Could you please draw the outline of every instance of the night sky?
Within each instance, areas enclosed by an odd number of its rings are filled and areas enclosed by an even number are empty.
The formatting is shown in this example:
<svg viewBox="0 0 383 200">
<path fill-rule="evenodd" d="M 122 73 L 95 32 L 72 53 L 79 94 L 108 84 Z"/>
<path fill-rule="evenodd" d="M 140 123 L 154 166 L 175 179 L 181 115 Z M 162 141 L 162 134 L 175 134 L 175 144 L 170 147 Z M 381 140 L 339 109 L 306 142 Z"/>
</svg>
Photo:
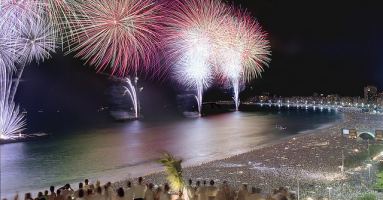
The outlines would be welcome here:
<svg viewBox="0 0 383 200">
<path fill-rule="evenodd" d="M 269 34 L 272 48 L 272 62 L 261 78 L 248 85 L 242 94 L 242 98 L 266 92 L 283 96 L 300 95 L 311 95 L 315 92 L 328 94 L 335 93 L 343 95 L 362 96 L 364 86 L 371 84 L 383 89 L 383 28 L 381 6 L 373 3 L 344 1 L 306 1 L 306 3 L 298 1 L 256 0 L 236 0 L 234 4 L 246 9 L 254 15 Z M 38 66 L 34 65 L 28 66 L 23 76 L 23 82 L 18 94 L 18 100 L 25 108 L 37 110 L 42 107 L 51 109 L 64 108 L 74 112 L 78 110 L 90 110 L 108 103 L 107 93 L 110 83 L 104 75 L 96 74 L 92 67 L 83 65 L 83 62 L 70 55 L 66 56 L 59 52 L 51 59 Z M 145 98 L 156 99 L 162 106 L 174 103 L 176 94 L 180 94 L 180 89 L 174 86 L 171 80 L 147 80 L 142 82 L 146 87 Z M 230 99 L 229 92 L 215 87 L 206 92 L 205 100 Z"/>
<path fill-rule="evenodd" d="M 365 85 L 372 84 L 383 88 L 383 28 L 381 20 L 383 16 L 379 5 L 362 1 L 357 2 L 351 1 L 308 1 L 304 3 L 297 1 L 253 0 L 241 0 L 236 3 L 251 11 L 258 19 L 270 35 L 272 50 L 272 61 L 262 80 L 256 81 L 256 85 L 262 90 L 283 95 L 310 95 L 314 92 L 325 93 L 338 93 L 342 95 L 362 95 L 362 90 Z"/>
</svg>

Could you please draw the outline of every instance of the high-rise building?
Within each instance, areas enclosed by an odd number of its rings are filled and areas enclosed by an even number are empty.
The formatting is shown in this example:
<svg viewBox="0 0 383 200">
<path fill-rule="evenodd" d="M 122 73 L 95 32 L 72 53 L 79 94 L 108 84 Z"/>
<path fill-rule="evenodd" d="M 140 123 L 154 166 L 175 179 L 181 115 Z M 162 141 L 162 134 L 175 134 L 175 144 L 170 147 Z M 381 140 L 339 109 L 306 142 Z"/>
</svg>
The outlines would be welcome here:
<svg viewBox="0 0 383 200">
<path fill-rule="evenodd" d="M 376 103 L 377 97 L 377 87 L 373 86 L 366 86 L 364 89 L 364 98 L 367 104 L 368 103 Z"/>
<path fill-rule="evenodd" d="M 377 104 L 381 106 L 383 106 L 383 92 L 379 94 L 377 100 Z"/>
<path fill-rule="evenodd" d="M 334 103 L 338 101 L 339 101 L 340 97 L 338 94 L 330 94 L 332 95 L 327 95 L 326 100 L 327 102 Z"/>
</svg>

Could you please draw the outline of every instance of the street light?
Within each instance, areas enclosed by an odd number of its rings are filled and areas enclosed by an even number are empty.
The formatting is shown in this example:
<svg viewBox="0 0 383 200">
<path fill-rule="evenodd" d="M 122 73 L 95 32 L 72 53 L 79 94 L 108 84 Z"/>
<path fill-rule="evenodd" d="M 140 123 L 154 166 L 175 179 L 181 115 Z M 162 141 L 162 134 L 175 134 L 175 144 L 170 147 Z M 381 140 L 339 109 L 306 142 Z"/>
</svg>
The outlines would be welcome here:
<svg viewBox="0 0 383 200">
<path fill-rule="evenodd" d="M 341 172 L 343 176 L 344 174 L 344 162 L 345 158 L 344 153 L 344 149 L 342 149 L 342 161 Z"/>
<path fill-rule="evenodd" d="M 369 174 L 368 179 L 369 183 L 370 182 L 371 176 L 371 168 L 372 164 L 368 163 L 370 164 L 367 164 Z"/>
<path fill-rule="evenodd" d="M 370 141 L 371 140 L 367 139 L 367 146 L 368 152 L 368 156 L 369 162 L 371 160 L 370 151 Z"/>
<path fill-rule="evenodd" d="M 300 188 L 299 179 L 297 179 L 297 199 L 300 200 Z"/>
<path fill-rule="evenodd" d="M 328 191 L 328 195 L 329 199 L 328 197 L 329 200 L 331 199 L 331 190 L 334 188 L 330 187 L 327 187 Z"/>
</svg>

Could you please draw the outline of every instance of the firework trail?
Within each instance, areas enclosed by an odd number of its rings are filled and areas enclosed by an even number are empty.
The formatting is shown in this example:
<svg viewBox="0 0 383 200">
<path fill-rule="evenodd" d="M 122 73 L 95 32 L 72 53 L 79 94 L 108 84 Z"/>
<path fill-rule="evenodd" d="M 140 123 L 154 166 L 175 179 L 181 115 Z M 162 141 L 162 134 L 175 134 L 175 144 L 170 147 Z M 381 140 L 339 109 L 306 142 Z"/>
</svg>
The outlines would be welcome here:
<svg viewBox="0 0 383 200">
<path fill-rule="evenodd" d="M 0 139 L 13 139 L 20 136 L 21 131 L 23 131 L 26 124 L 24 116 L 20 111 L 18 106 L 12 101 L 13 97 L 10 96 L 12 88 L 12 69 L 10 69 L 0 65 Z"/>
<path fill-rule="evenodd" d="M 0 27 L 0 139 L 10 139 L 16 136 L 19 131 L 22 131 L 25 124 L 24 118 L 10 96 L 12 89 L 12 73 L 15 69 L 14 63 L 18 55 L 14 48 L 14 42 L 16 38 L 14 32 L 9 29 L 5 29 L 2 27 Z"/>
<path fill-rule="evenodd" d="M 233 10 L 233 15 L 229 16 L 227 22 L 223 28 L 225 34 L 219 34 L 215 35 L 216 39 L 216 50 L 212 52 L 218 53 L 217 58 L 218 73 L 224 80 L 228 80 L 232 85 L 234 93 L 233 100 L 234 98 L 236 110 L 238 109 L 240 103 L 239 96 L 239 89 L 241 84 L 248 82 L 260 75 L 263 70 L 263 66 L 267 66 L 270 60 L 269 56 L 271 55 L 270 46 L 266 37 L 267 35 L 262 29 L 258 22 L 253 19 L 248 13 L 238 10 Z"/>
<path fill-rule="evenodd" d="M 138 118 L 139 104 L 136 89 L 133 85 L 130 79 L 128 78 L 126 78 L 126 80 L 127 86 L 124 86 L 124 90 L 125 89 L 123 96 L 124 95 L 128 94 L 130 98 L 133 105 L 133 107 L 135 114 L 135 118 Z M 135 83 L 137 83 L 137 76 L 135 79 Z"/>
<path fill-rule="evenodd" d="M 166 53 L 167 63 L 171 65 L 173 70 L 175 79 L 182 84 L 190 88 L 195 88 L 197 92 L 196 98 L 199 112 L 201 115 L 203 90 L 209 86 L 213 78 L 213 69 L 212 62 L 214 54 L 214 36 L 220 28 L 225 20 L 228 9 L 224 4 L 217 0 L 176 0 L 169 3 L 169 10 L 164 37 L 164 41 L 166 45 Z"/>
<path fill-rule="evenodd" d="M 137 73 L 138 70 L 148 70 L 150 65 L 156 62 L 155 59 L 158 48 L 159 33 L 162 28 L 162 13 L 161 15 L 162 6 L 158 4 L 153 0 L 120 0 L 116 1 L 102 0 L 91 0 L 81 4 L 81 9 L 85 14 L 78 14 L 75 19 L 70 20 L 74 25 L 73 31 L 74 37 L 79 39 L 80 43 L 74 43 L 72 49 L 68 52 L 78 52 L 74 55 L 83 59 L 91 65 L 95 65 L 98 72 L 103 71 L 110 66 L 112 75 L 124 76 L 132 72 Z"/>
</svg>

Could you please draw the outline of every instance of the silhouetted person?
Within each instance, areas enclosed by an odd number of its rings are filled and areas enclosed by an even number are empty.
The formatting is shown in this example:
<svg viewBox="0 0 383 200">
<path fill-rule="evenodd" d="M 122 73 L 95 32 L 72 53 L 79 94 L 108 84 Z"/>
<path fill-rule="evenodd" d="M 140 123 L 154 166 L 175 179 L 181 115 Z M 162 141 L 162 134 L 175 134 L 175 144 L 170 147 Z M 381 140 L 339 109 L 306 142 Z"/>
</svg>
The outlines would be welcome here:
<svg viewBox="0 0 383 200">
<path fill-rule="evenodd" d="M 61 194 L 63 195 L 64 199 L 65 200 L 69 199 L 67 198 L 73 195 L 73 190 L 70 185 L 71 184 L 67 184 L 62 188 L 61 189 Z"/>
<path fill-rule="evenodd" d="M 154 185 L 151 183 L 149 184 L 148 185 L 148 186 L 145 192 L 144 199 L 147 200 L 154 200 L 154 195 L 155 197 L 153 189 Z"/>
<path fill-rule="evenodd" d="M 56 198 L 55 187 L 54 186 L 50 186 L 50 194 L 46 196 L 49 197 L 46 199 L 50 200 L 54 200 Z"/>
<path fill-rule="evenodd" d="M 124 200 L 125 199 L 124 196 L 125 196 L 124 189 L 121 187 L 117 189 L 117 195 L 115 196 L 115 200 Z"/>
<path fill-rule="evenodd" d="M 166 183 L 164 184 L 164 188 L 162 192 L 160 193 L 159 200 L 170 200 L 171 198 L 169 193 L 170 189 L 169 185 Z"/>
<path fill-rule="evenodd" d="M 234 191 L 231 188 L 227 182 L 228 181 L 224 181 L 223 184 L 224 195 L 226 200 L 229 200 L 234 199 L 235 195 Z"/>
<path fill-rule="evenodd" d="M 246 200 L 246 199 L 248 195 L 248 191 L 246 183 L 245 185 L 244 183 L 239 191 L 238 190 L 237 200 Z"/>
<path fill-rule="evenodd" d="M 103 195 L 102 194 L 102 189 L 100 186 L 95 189 L 95 193 L 92 195 L 92 199 L 95 200 L 105 200 Z"/>
<path fill-rule="evenodd" d="M 33 200 L 31 194 L 32 193 L 26 193 L 25 196 L 24 200 Z"/>
<path fill-rule="evenodd" d="M 218 187 L 216 192 L 215 199 L 216 200 L 226 200 L 226 198 L 224 188 L 224 184 L 222 184 L 222 185 Z"/>
<path fill-rule="evenodd" d="M 86 190 L 83 191 L 86 192 L 85 199 L 88 200 L 93 200 L 93 190 L 91 189 L 87 189 L 89 190 L 84 191 Z"/>
<path fill-rule="evenodd" d="M 192 180 L 190 179 L 189 178 L 188 185 L 184 187 L 183 195 L 185 200 L 194 200 L 195 196 L 195 190 L 192 186 Z"/>
<path fill-rule="evenodd" d="M 207 193 L 208 199 L 214 199 L 216 195 L 217 190 L 217 186 L 216 188 L 214 180 L 210 180 L 209 185 L 207 188 Z"/>
<path fill-rule="evenodd" d="M 48 200 L 49 191 L 47 190 L 45 190 L 44 193 L 44 195 L 43 195 L 46 200 Z"/>
<path fill-rule="evenodd" d="M 78 198 L 77 196 L 76 200 L 84 200 L 85 192 L 83 189 L 79 189 L 78 192 Z"/>
<path fill-rule="evenodd" d="M 65 200 L 63 195 L 62 194 L 61 189 L 59 189 L 56 191 L 56 195 L 55 200 Z"/>
<path fill-rule="evenodd" d="M 126 199 L 131 200 L 135 199 L 134 198 L 134 192 L 132 187 L 132 183 L 129 181 L 128 180 L 126 186 L 125 191 L 125 195 Z"/>
<path fill-rule="evenodd" d="M 156 191 L 155 192 L 155 198 L 154 196 L 155 200 L 159 200 L 160 198 L 161 193 L 162 195 L 162 188 L 161 187 L 157 187 Z"/>
<path fill-rule="evenodd" d="M 197 198 L 197 200 L 206 200 L 208 199 L 207 194 L 206 180 L 203 181 L 203 186 L 198 187 L 196 192 Z"/>
<path fill-rule="evenodd" d="M 253 187 L 251 188 L 251 192 L 249 195 L 248 193 L 247 200 L 259 199 L 262 199 L 263 198 L 261 194 L 260 195 L 261 189 Z"/>
<path fill-rule="evenodd" d="M 38 192 L 37 198 L 34 199 L 36 200 L 46 200 L 44 197 L 42 192 Z"/>
<path fill-rule="evenodd" d="M 75 191 L 74 196 L 75 198 L 78 197 L 80 189 L 81 190 L 83 190 L 83 184 L 84 183 L 80 182 L 78 188 L 78 189 L 79 190 Z"/>
<path fill-rule="evenodd" d="M 134 200 L 143 200 L 144 198 L 146 187 L 143 183 L 143 179 L 144 178 L 140 177 L 138 179 L 138 184 L 133 186 Z"/>
<path fill-rule="evenodd" d="M 107 182 L 107 183 L 104 187 L 104 194 L 105 200 L 111 200 L 113 196 L 113 191 L 111 186 L 111 182 Z"/>
<path fill-rule="evenodd" d="M 83 188 L 86 192 L 89 188 L 90 190 L 89 180 L 87 179 L 84 180 L 85 185 L 83 185 Z"/>
</svg>

